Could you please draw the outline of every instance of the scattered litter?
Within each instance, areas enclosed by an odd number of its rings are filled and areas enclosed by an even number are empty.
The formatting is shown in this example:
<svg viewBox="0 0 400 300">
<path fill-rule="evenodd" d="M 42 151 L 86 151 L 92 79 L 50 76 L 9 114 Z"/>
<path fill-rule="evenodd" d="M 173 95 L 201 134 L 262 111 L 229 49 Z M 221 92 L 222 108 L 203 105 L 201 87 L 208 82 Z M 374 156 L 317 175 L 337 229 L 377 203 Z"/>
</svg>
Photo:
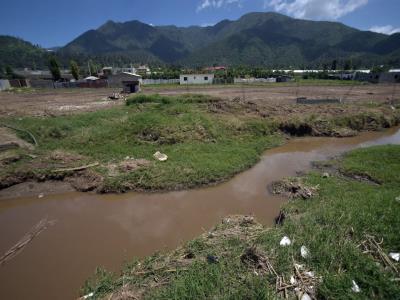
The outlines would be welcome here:
<svg viewBox="0 0 400 300">
<path fill-rule="evenodd" d="M 397 109 L 393 106 L 390 106 L 393 111 Z"/>
<path fill-rule="evenodd" d="M 92 292 L 82 297 L 83 299 L 87 299 L 93 297 L 94 295 L 94 293 Z"/>
<path fill-rule="evenodd" d="M 44 194 L 42 193 L 41 192 L 38 196 L 39 199 L 44 197 Z"/>
<path fill-rule="evenodd" d="M 283 298 L 287 299 L 290 298 L 288 294 L 289 291 L 293 291 L 296 295 L 296 298 L 306 300 L 317 299 L 316 294 L 316 286 L 322 281 L 322 277 L 318 277 L 312 270 L 307 269 L 302 265 L 297 264 L 294 262 L 294 275 L 291 276 L 289 282 L 285 282 L 284 276 L 277 276 L 276 288 L 278 293 L 283 293 Z"/>
<path fill-rule="evenodd" d="M 225 218 L 225 220 L 224 218 L 222 222 L 225 224 L 229 224 L 231 221 L 231 219 L 229 218 Z"/>
<path fill-rule="evenodd" d="M 400 259 L 400 253 L 389 253 L 389 257 L 398 262 Z"/>
<path fill-rule="evenodd" d="M 301 245 L 300 253 L 301 251 L 301 255 L 303 258 L 307 258 L 309 255 L 309 251 L 307 247 L 303 245 L 302 247 Z"/>
<path fill-rule="evenodd" d="M 329 178 L 330 177 L 329 173 L 325 172 L 326 173 L 323 173 L 322 177 L 325 178 Z"/>
<path fill-rule="evenodd" d="M 219 262 L 219 258 L 217 256 L 211 255 L 207 255 L 207 260 L 209 263 L 213 263 L 215 264 Z"/>
<path fill-rule="evenodd" d="M 398 268 L 393 262 L 391 259 L 395 259 L 389 254 L 389 257 L 381 247 L 383 243 L 383 239 L 382 238 L 379 242 L 374 236 L 370 235 L 365 235 L 365 240 L 361 242 L 359 246 L 364 254 L 367 254 L 372 256 L 376 262 L 378 262 L 384 266 L 393 270 L 395 273 L 400 274 L 400 270 Z M 395 254 L 400 255 L 397 253 L 392 253 Z"/>
<path fill-rule="evenodd" d="M 287 246 L 291 244 L 291 240 L 286 236 L 284 236 L 280 242 L 280 245 L 283 246 Z"/>
<path fill-rule="evenodd" d="M 160 161 L 165 161 L 169 158 L 168 157 L 167 155 L 162 153 L 158 151 L 153 155 L 154 157 L 154 158 Z"/>
<path fill-rule="evenodd" d="M 298 264 L 294 263 L 296 264 L 294 264 L 295 268 L 300 269 L 298 270 L 304 269 L 304 265 Z"/>
<path fill-rule="evenodd" d="M 314 272 L 310 271 L 306 271 L 308 272 L 304 272 L 304 276 L 305 275 L 310 278 L 314 278 L 315 276 Z"/>
<path fill-rule="evenodd" d="M 306 293 L 305 293 L 301 296 L 301 300 L 312 300 L 312 298 Z"/>
<path fill-rule="evenodd" d="M 360 288 L 354 280 L 352 282 L 352 291 L 356 293 L 362 292 L 361 291 L 361 289 Z"/>
<path fill-rule="evenodd" d="M 110 100 L 117 100 L 125 98 L 119 93 L 114 93 L 107 98 Z"/>
</svg>

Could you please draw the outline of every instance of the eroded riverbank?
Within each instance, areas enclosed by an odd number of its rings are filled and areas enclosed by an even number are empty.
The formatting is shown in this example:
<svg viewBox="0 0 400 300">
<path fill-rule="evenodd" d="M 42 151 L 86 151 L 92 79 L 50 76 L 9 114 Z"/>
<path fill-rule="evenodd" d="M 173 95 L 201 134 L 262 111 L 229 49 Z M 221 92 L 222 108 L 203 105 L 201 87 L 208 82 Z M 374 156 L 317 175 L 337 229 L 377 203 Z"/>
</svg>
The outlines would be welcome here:
<svg viewBox="0 0 400 300">
<path fill-rule="evenodd" d="M 145 256 L 159 250 L 171 249 L 209 229 L 225 216 L 235 214 L 254 214 L 259 221 L 266 225 L 271 225 L 285 199 L 270 195 L 267 189 L 267 184 L 287 176 L 295 176 L 296 172 L 309 170 L 312 161 L 325 159 L 356 147 L 374 144 L 400 143 L 400 134 L 397 127 L 383 132 L 365 132 L 355 137 L 343 139 L 331 138 L 307 138 L 295 139 L 282 146 L 267 151 L 258 164 L 227 182 L 213 187 L 185 191 L 150 194 L 130 193 L 119 195 L 105 195 L 78 193 L 67 193 L 40 198 L 36 196 L 0 200 L 0 252 L 4 253 L 39 220 L 47 216 L 51 219 L 58 220 L 56 224 L 41 234 L 19 255 L 0 268 L 0 297 L 18 299 L 70 299 L 76 297 L 85 279 L 93 273 L 96 266 L 103 266 L 110 270 L 118 271 L 123 261 Z"/>
</svg>

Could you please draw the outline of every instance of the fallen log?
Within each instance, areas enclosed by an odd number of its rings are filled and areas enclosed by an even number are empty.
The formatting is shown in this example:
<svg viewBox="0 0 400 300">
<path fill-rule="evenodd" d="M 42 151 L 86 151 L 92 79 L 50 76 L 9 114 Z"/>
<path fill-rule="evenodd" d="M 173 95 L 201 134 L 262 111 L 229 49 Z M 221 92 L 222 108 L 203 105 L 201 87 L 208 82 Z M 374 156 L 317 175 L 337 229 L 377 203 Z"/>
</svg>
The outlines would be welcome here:
<svg viewBox="0 0 400 300">
<path fill-rule="evenodd" d="M 87 169 L 93 167 L 97 166 L 100 164 L 97 162 L 95 163 L 83 166 L 71 168 L 65 168 L 53 170 L 52 172 L 60 173 L 61 172 L 79 171 Z"/>
<path fill-rule="evenodd" d="M 43 219 L 38 223 L 25 235 L 11 248 L 2 256 L 0 258 L 0 266 L 4 264 L 13 258 L 21 252 L 33 239 L 50 226 L 55 224 L 54 220 L 50 221 L 46 218 L 44 219 Z"/>
</svg>

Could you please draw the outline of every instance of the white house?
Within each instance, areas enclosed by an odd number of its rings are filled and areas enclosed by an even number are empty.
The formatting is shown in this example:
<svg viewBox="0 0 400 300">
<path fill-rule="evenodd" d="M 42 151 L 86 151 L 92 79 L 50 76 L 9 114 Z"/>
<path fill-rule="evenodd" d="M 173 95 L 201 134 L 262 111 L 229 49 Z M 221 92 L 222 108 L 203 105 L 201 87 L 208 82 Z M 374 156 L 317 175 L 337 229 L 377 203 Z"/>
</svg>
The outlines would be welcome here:
<svg viewBox="0 0 400 300">
<path fill-rule="evenodd" d="M 180 83 L 181 85 L 190 84 L 212 84 L 214 79 L 214 74 L 182 74 L 184 75 L 180 75 Z"/>
</svg>

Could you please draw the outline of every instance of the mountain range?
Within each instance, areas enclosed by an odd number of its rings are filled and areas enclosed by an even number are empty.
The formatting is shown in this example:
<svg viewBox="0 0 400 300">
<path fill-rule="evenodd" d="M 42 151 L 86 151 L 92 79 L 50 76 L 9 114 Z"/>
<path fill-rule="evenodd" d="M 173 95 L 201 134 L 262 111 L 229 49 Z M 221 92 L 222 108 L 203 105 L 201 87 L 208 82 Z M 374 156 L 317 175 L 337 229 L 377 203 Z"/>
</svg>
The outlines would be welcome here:
<svg viewBox="0 0 400 300">
<path fill-rule="evenodd" d="M 246 65 L 276 68 L 281 67 L 316 67 L 334 60 L 340 61 L 351 60 L 353 64 L 359 67 L 380 64 L 400 65 L 400 33 L 388 35 L 355 29 L 338 22 L 314 21 L 295 19 L 281 14 L 268 12 L 269 13 L 249 13 L 234 21 L 224 20 L 213 26 L 201 27 L 152 26 L 138 21 L 120 23 L 109 21 L 97 29 L 87 31 L 63 47 L 59 48 L 56 52 L 60 59 L 65 60 L 72 58 L 83 61 L 90 58 L 105 64 L 131 63 L 149 63 L 174 64 L 193 67 L 217 64 L 228 65 Z M 3 47 L 0 40 L 0 50 Z"/>
</svg>

